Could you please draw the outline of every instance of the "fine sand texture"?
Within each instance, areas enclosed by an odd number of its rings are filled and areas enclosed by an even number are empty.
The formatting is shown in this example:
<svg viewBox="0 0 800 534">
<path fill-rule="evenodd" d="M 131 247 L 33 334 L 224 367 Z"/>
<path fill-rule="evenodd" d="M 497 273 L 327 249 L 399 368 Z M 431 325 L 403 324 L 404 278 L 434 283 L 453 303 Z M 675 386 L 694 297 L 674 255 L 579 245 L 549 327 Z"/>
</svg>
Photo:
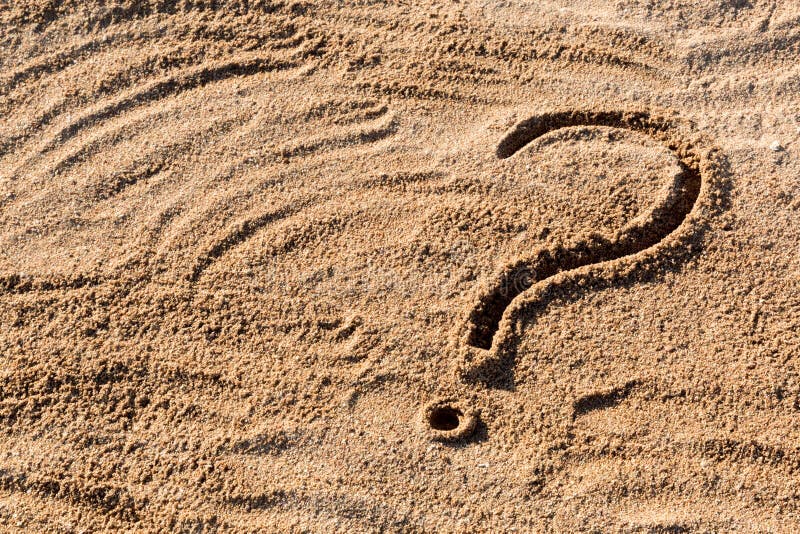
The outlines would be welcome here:
<svg viewBox="0 0 800 534">
<path fill-rule="evenodd" d="M 239 0 L 0 0 L 0 532 L 649 532 L 800 532 L 800 3 L 758 0 L 342 2 Z"/>
</svg>

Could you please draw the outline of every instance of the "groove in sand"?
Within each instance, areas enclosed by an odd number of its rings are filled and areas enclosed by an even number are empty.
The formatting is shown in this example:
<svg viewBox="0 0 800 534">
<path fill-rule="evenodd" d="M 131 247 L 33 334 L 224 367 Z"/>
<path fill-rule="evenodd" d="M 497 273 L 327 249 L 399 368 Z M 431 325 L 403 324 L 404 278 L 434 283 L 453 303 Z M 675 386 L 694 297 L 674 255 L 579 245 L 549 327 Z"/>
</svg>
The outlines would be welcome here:
<svg viewBox="0 0 800 534">
<path fill-rule="evenodd" d="M 680 124 L 677 120 L 655 117 L 646 112 L 594 111 L 584 112 L 567 111 L 539 115 L 521 122 L 502 139 L 496 150 L 497 158 L 508 158 L 531 142 L 549 132 L 573 126 L 601 126 L 622 128 L 644 133 L 665 144 L 677 158 L 681 171 L 662 191 L 652 205 L 614 235 L 591 234 L 579 238 L 569 245 L 540 249 L 504 267 L 477 299 L 468 316 L 464 333 L 459 336 L 462 356 L 458 363 L 458 372 L 467 382 L 497 383 L 499 375 L 508 376 L 509 369 L 501 369 L 512 360 L 512 326 L 523 317 L 522 308 L 542 308 L 552 299 L 557 290 L 599 277 L 612 278 L 624 260 L 637 261 L 644 254 L 658 255 L 658 245 L 687 223 L 687 218 L 695 207 L 702 190 L 709 187 L 702 172 L 715 172 L 692 144 L 675 136 Z"/>
</svg>

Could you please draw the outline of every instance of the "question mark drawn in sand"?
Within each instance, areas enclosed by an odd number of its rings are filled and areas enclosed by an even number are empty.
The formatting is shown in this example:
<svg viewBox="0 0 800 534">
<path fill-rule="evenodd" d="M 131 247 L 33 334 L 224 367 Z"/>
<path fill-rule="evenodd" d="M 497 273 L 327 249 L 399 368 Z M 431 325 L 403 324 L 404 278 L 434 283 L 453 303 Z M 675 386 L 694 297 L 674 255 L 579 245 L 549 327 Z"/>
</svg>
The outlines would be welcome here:
<svg viewBox="0 0 800 534">
<path fill-rule="evenodd" d="M 665 145 L 677 159 L 680 169 L 659 192 L 650 206 L 613 235 L 594 233 L 582 235 L 566 245 L 543 247 L 521 256 L 505 266 L 479 290 L 479 294 L 454 342 L 457 359 L 457 375 L 461 382 L 499 388 L 513 387 L 513 370 L 522 319 L 530 320 L 544 311 L 549 303 L 559 295 L 585 293 L 587 288 L 598 289 L 629 278 L 637 279 L 667 262 L 680 260 L 691 252 L 695 231 L 720 203 L 713 193 L 719 183 L 722 164 L 717 150 L 703 149 L 686 122 L 675 118 L 656 117 L 647 112 L 603 111 L 565 111 L 538 115 L 518 123 L 499 143 L 495 153 L 499 159 L 509 158 L 536 139 L 548 133 L 567 127 L 612 127 L 643 133 Z M 474 432 L 478 411 L 468 403 L 445 397 L 428 404 L 422 411 L 422 422 L 431 438 L 446 441 L 462 439 Z"/>
</svg>

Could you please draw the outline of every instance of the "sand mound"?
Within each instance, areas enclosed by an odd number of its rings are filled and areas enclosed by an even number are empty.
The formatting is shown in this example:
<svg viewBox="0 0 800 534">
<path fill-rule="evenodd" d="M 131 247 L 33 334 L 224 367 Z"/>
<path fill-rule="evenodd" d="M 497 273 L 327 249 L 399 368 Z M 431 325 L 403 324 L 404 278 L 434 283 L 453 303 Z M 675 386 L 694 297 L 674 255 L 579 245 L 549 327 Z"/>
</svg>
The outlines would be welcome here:
<svg viewBox="0 0 800 534">
<path fill-rule="evenodd" d="M 136 531 L 657 531 L 798 530 L 800 467 L 800 261 L 800 163 L 800 4 L 763 2 L 600 2 L 334 3 L 188 0 L 91 2 L 29 0 L 0 3 L 0 520 L 2 530 L 71 532 L 106 528 Z"/>
</svg>

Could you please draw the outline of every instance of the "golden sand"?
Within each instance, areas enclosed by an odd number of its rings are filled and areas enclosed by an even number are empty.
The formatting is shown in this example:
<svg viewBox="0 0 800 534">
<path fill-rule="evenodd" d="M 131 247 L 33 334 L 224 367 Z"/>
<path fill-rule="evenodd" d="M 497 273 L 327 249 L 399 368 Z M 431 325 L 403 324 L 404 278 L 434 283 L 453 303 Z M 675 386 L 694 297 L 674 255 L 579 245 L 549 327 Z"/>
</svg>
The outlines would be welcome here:
<svg viewBox="0 0 800 534">
<path fill-rule="evenodd" d="M 794 2 L 356 2 L 0 0 L 0 531 L 357 532 L 695 532 L 800 530 L 800 6 Z"/>
</svg>

